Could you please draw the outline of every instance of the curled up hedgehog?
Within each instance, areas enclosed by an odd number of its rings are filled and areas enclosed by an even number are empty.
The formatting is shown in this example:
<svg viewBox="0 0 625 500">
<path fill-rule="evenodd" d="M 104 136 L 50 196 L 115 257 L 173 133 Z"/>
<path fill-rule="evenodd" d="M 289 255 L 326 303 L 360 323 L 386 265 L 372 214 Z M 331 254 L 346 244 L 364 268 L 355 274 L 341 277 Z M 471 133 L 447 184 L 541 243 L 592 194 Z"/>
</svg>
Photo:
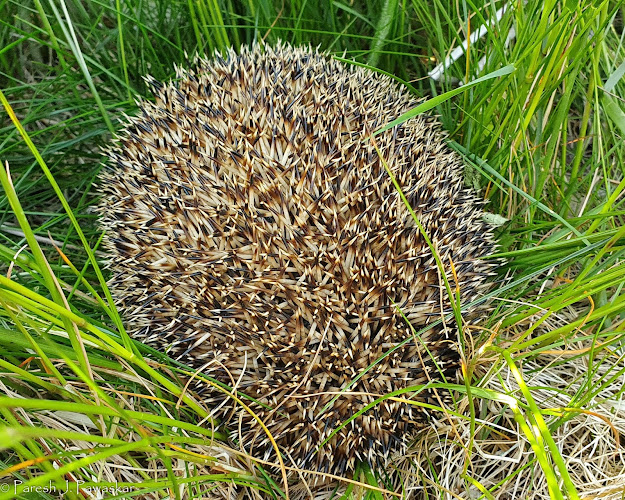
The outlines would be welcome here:
<svg viewBox="0 0 625 500">
<path fill-rule="evenodd" d="M 111 149 L 99 183 L 103 194 L 99 209 L 114 272 L 110 285 L 133 336 L 234 389 L 266 424 L 287 465 L 342 474 L 353 470 L 358 460 L 384 467 L 392 452 L 404 451 L 413 434 L 438 416 L 418 403 L 440 406 L 451 399 L 448 391 L 432 389 L 432 383 L 459 380 L 458 331 L 451 320 L 417 333 L 451 311 L 451 304 L 432 251 L 385 168 L 393 174 L 437 252 L 454 290 L 458 287 L 463 306 L 486 293 L 495 265 L 484 258 L 495 250 L 491 230 L 482 220 L 481 203 L 463 185 L 461 159 L 446 146 L 443 134 L 433 117 L 417 116 L 371 138 L 372 133 L 418 104 L 416 99 L 386 76 L 337 61 L 315 50 L 284 45 L 265 49 L 257 45 L 208 60 L 198 58 L 195 69 L 178 69 L 176 80 L 165 84 L 147 78 L 156 100 L 140 102 L 140 115 L 129 120 Z M 275 450 L 256 420 L 228 395 L 207 388 L 206 399 L 239 447 L 252 455 L 276 462 Z M 400 395 L 418 404 L 382 397 L 406 388 L 415 388 Z"/>
</svg>

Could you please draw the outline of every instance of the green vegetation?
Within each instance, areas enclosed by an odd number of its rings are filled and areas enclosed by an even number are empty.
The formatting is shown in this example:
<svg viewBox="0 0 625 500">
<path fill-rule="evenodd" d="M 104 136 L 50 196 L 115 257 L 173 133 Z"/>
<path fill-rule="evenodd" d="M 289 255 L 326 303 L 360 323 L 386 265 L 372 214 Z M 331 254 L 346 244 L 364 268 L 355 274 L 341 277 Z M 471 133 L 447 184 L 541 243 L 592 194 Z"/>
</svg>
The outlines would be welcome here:
<svg viewBox="0 0 625 500">
<path fill-rule="evenodd" d="M 618 436 L 625 431 L 624 377 L 625 191 L 625 6 L 618 2 L 442 0 L 327 1 L 227 0 L 0 0 L 0 182 L 4 191 L 0 205 L 0 498 L 58 498 L 52 487 L 73 499 L 96 487 L 122 498 L 202 498 L 231 492 L 234 484 L 260 497 L 310 496 L 298 474 L 288 489 L 268 464 L 229 448 L 222 433 L 214 431 L 209 409 L 187 391 L 181 377 L 185 367 L 129 339 L 105 284 L 107 273 L 92 205 L 97 194 L 94 184 L 101 162 L 100 148 L 109 142 L 124 113 L 133 114 L 135 95 L 148 97 L 144 74 L 166 81 L 193 56 L 257 41 L 318 45 L 335 56 L 388 73 L 426 99 L 449 132 L 450 144 L 467 160 L 467 182 L 479 189 L 499 230 L 506 283 L 494 292 L 494 312 L 479 325 L 465 324 L 466 385 L 441 385 L 456 394 L 457 408 L 435 411 L 444 428 L 419 434 L 410 455 L 396 459 L 393 471 L 371 471 L 364 465 L 353 475 L 318 493 L 328 498 L 392 498 L 388 491 L 425 498 L 622 498 L 625 476 Z M 427 74 L 471 37 L 468 49 L 435 80 Z M 445 100 L 441 95 L 508 66 L 496 75 Z"/>
</svg>

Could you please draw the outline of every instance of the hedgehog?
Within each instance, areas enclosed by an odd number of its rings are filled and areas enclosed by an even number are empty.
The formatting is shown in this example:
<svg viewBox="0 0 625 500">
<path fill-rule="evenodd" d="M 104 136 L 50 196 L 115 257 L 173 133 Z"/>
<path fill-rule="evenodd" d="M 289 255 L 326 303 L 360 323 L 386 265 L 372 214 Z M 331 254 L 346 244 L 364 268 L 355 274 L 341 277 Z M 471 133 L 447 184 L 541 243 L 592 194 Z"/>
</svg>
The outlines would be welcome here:
<svg viewBox="0 0 625 500">
<path fill-rule="evenodd" d="M 433 389 L 432 383 L 460 380 L 459 331 L 453 320 L 443 321 L 452 306 L 432 249 L 437 253 L 455 293 L 472 318 L 481 311 L 468 306 L 492 287 L 494 236 L 483 219 L 482 202 L 463 184 L 463 162 L 446 144 L 446 137 L 435 117 L 419 115 L 377 134 L 373 134 L 420 102 L 407 89 L 385 75 L 338 60 L 316 49 L 279 44 L 272 48 L 255 45 L 206 58 L 198 57 L 167 84 L 145 77 L 155 99 L 138 101 L 138 115 L 128 119 L 107 152 L 99 183 L 102 196 L 99 211 L 112 273 L 109 285 L 133 337 L 190 366 L 230 390 L 217 390 L 211 385 L 202 395 L 240 450 L 276 463 L 277 453 L 268 436 L 241 401 L 265 424 L 287 466 L 344 475 L 360 462 L 384 468 L 393 455 L 404 452 L 415 433 L 438 421 L 434 407 L 450 404 L 450 392 Z M 414 219 L 395 184 L 395 179 L 421 226 Z"/>
</svg>

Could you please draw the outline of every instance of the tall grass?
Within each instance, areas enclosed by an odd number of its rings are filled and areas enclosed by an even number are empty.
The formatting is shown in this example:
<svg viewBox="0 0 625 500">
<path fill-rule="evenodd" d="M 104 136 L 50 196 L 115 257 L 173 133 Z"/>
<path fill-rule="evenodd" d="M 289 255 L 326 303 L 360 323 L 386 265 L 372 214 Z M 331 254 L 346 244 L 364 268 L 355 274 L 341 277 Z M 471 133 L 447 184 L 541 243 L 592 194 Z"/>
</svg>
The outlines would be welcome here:
<svg viewBox="0 0 625 500">
<path fill-rule="evenodd" d="M 449 413 L 450 437 L 426 432 L 417 439 L 412 455 L 398 459 L 393 473 L 362 468 L 322 494 L 334 498 L 387 497 L 393 494 L 431 498 L 579 498 L 583 494 L 617 498 L 625 484 L 623 464 L 606 456 L 620 457 L 618 432 L 625 429 L 623 341 L 625 310 L 624 282 L 625 86 L 624 6 L 620 2 L 421 0 L 350 1 L 116 0 L 0 0 L 0 155 L 3 196 L 0 200 L 0 461 L 0 500 L 48 486 L 36 497 L 55 498 L 53 487 L 75 499 L 107 488 L 124 498 L 202 498 L 244 490 L 252 496 L 280 498 L 308 492 L 296 478 L 290 489 L 268 464 L 228 447 L 225 434 L 215 431 L 209 409 L 184 386 L 185 367 L 129 339 L 107 288 L 99 232 L 90 208 L 97 195 L 93 185 L 102 160 L 99 148 L 109 141 L 123 114 L 135 112 L 134 96 L 147 96 L 144 74 L 163 80 L 173 77 L 175 64 L 188 64 L 189 57 L 256 41 L 317 45 L 335 55 L 392 75 L 430 101 L 449 135 L 450 144 L 467 160 L 466 180 L 483 194 L 491 220 L 499 224 L 500 257 L 506 258 L 507 285 L 496 292 L 494 312 L 482 325 L 466 325 L 465 386 L 446 386 L 458 395 L 458 411 Z M 436 97 L 510 65 L 515 72 L 468 87 L 449 99 Z M 449 63 L 438 80 L 431 77 L 432 70 L 447 59 Z M 449 55 L 464 44 L 461 57 L 451 62 Z M 586 451 L 580 439 L 595 444 Z"/>
</svg>

